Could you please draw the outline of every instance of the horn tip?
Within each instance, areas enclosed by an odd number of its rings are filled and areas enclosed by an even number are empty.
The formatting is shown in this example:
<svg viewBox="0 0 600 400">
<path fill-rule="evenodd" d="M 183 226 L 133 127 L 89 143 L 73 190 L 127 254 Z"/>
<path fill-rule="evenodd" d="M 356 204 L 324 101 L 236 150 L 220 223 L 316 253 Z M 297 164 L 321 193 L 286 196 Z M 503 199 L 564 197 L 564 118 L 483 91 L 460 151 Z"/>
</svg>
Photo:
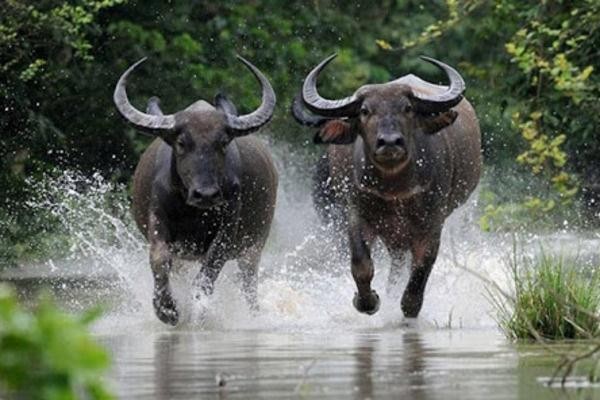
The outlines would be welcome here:
<svg viewBox="0 0 600 400">
<path fill-rule="evenodd" d="M 239 54 L 236 54 L 236 58 L 245 64 L 251 64 L 248 60 Z"/>
<path fill-rule="evenodd" d="M 149 58 L 146 56 L 144 56 L 135 63 L 132 65 L 137 66 L 142 63 L 146 61 Z"/>
<path fill-rule="evenodd" d="M 333 53 L 323 60 L 322 64 L 327 64 L 337 57 L 338 55 L 338 53 L 336 52 L 334 53 Z"/>
<path fill-rule="evenodd" d="M 236 54 L 236 58 L 241 62 L 250 70 L 256 75 L 258 71 L 257 67 L 254 66 L 250 61 L 238 54 Z"/>
</svg>

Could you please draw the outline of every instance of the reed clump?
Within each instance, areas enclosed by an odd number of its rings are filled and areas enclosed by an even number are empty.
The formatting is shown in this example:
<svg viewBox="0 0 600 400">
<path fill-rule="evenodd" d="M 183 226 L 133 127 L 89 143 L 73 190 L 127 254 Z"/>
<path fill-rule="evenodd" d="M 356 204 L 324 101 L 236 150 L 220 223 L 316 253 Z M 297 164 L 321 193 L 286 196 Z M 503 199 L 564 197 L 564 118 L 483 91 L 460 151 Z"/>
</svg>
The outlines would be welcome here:
<svg viewBox="0 0 600 400">
<path fill-rule="evenodd" d="M 534 259 L 524 258 L 518 261 L 516 256 L 511 263 L 511 270 L 514 287 L 514 295 L 509 298 L 499 294 L 492 295 L 493 302 L 498 312 L 499 323 L 506 335 L 513 339 L 560 340 L 597 338 L 600 334 L 600 284 L 599 275 L 596 270 L 578 268 L 575 262 L 568 261 L 562 256 L 542 254 Z"/>
</svg>

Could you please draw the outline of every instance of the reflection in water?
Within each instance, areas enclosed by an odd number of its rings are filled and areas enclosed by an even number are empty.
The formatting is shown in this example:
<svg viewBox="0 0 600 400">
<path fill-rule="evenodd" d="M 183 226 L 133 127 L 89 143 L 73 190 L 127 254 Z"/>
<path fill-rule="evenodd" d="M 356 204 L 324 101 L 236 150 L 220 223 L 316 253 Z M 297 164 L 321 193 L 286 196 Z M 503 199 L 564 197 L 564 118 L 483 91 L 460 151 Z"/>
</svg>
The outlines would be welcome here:
<svg viewBox="0 0 600 400">
<path fill-rule="evenodd" d="M 388 331 L 360 332 L 314 332 L 307 334 L 248 331 L 215 332 L 203 331 L 197 332 L 176 330 L 157 333 L 136 331 L 144 336 L 143 344 L 129 334 L 122 336 L 102 336 L 103 340 L 112 351 L 115 363 L 112 378 L 120 398 L 168 400 L 207 398 L 237 399 L 254 398 L 343 398 L 364 399 L 395 398 L 420 399 L 499 399 L 544 395 L 549 390 L 534 382 L 524 390 L 519 378 L 519 364 L 516 352 L 499 334 L 488 331 L 455 331 L 425 330 L 405 327 Z"/>
<path fill-rule="evenodd" d="M 379 340 L 376 335 L 361 335 L 357 337 L 357 344 L 354 350 L 355 360 L 355 373 L 353 385 L 354 385 L 355 393 L 354 398 L 358 400 L 369 398 L 373 398 L 373 393 L 374 367 L 373 369 L 375 347 L 377 346 Z"/>
<path fill-rule="evenodd" d="M 410 393 L 410 398 L 415 399 L 425 399 L 428 397 L 423 394 L 423 390 L 427 388 L 425 373 L 424 373 L 426 369 L 424 348 L 419 332 L 415 331 L 407 331 L 402 334 L 403 346 L 406 354 L 411 354 L 407 357 L 402 371 L 405 377 L 407 377 L 407 383 L 406 385 Z"/>
<path fill-rule="evenodd" d="M 156 386 L 155 392 L 158 398 L 165 399 L 169 398 L 170 394 L 176 391 L 176 387 L 170 385 L 175 380 L 172 371 L 173 366 L 176 365 L 177 356 L 174 351 L 181 340 L 181 337 L 177 335 L 171 335 L 167 333 L 164 333 L 157 336 L 154 343 L 154 382 Z"/>
</svg>

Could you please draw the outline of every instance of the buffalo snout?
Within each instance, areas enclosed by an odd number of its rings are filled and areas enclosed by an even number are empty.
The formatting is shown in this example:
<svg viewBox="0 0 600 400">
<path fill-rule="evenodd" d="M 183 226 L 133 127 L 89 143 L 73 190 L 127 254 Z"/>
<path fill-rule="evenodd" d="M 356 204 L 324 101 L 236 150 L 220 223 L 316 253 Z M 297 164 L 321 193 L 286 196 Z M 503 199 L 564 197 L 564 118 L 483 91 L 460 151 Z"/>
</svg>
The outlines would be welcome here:
<svg viewBox="0 0 600 400">
<path fill-rule="evenodd" d="M 390 148 L 399 147 L 405 147 L 405 140 L 403 135 L 399 133 L 387 133 L 385 134 L 379 134 L 376 143 L 377 149 L 388 147 Z"/>
<path fill-rule="evenodd" d="M 401 133 L 387 133 L 385 134 L 378 134 L 376 142 L 375 157 L 378 162 L 400 162 L 406 159 L 407 153 L 405 138 Z"/>
<path fill-rule="evenodd" d="M 199 208 L 210 208 L 219 205 L 223 202 L 223 198 L 221 190 L 218 186 L 214 185 L 214 186 L 199 187 L 191 188 L 189 189 L 186 203 L 191 206 Z"/>
</svg>

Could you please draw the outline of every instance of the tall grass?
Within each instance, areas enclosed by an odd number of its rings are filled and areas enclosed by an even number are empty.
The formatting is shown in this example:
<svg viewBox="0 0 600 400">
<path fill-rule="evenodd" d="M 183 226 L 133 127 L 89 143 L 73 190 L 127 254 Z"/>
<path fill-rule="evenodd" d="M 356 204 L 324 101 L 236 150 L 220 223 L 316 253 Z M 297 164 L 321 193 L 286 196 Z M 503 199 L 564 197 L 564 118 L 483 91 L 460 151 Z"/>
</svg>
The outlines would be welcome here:
<svg viewBox="0 0 600 400">
<path fill-rule="evenodd" d="M 600 319 L 598 315 L 600 308 L 600 282 L 598 273 L 594 271 L 583 271 L 573 262 L 567 262 L 563 256 L 553 256 L 543 253 L 538 258 L 518 260 L 516 255 L 511 263 L 512 276 L 514 283 L 514 297 L 507 299 L 502 294 L 492 294 L 492 300 L 498 313 L 498 321 L 507 336 L 516 339 L 545 339 L 554 340 L 577 339 L 590 339 L 600 336 Z"/>
</svg>

